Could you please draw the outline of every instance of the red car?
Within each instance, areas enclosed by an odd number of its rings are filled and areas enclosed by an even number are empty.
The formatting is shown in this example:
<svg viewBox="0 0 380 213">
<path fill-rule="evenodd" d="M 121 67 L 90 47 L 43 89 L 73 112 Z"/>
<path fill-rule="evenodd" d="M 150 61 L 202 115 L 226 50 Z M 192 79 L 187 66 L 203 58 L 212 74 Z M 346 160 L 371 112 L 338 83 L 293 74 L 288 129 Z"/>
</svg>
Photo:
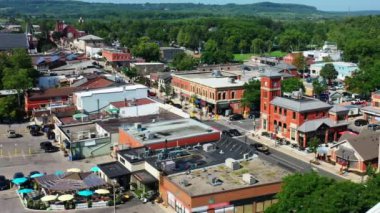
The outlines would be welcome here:
<svg viewBox="0 0 380 213">
<path fill-rule="evenodd" d="M 154 96 L 152 97 L 156 96 L 156 93 L 152 92 L 153 91 L 148 91 L 148 96 Z"/>
</svg>

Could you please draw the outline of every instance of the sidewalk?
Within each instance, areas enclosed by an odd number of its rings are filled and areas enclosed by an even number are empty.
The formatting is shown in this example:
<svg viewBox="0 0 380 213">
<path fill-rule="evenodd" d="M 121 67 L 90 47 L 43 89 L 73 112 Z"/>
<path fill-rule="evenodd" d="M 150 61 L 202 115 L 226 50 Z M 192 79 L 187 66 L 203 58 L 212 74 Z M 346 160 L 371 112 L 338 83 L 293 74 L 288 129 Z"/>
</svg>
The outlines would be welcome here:
<svg viewBox="0 0 380 213">
<path fill-rule="evenodd" d="M 248 137 L 254 140 L 266 145 L 272 149 L 274 149 L 283 153 L 303 161 L 307 163 L 311 163 L 309 162 L 314 159 L 314 153 L 308 153 L 292 148 L 289 146 L 285 145 L 281 145 L 275 146 L 275 142 L 272 140 L 268 138 L 261 136 L 261 131 L 256 131 L 254 136 L 252 136 L 252 132 L 248 132 Z M 313 168 L 315 168 L 323 170 L 337 175 L 348 180 L 350 180 L 357 183 L 361 183 L 362 181 L 362 176 L 355 174 L 351 172 L 346 173 L 343 175 L 339 175 L 341 166 L 339 165 L 333 165 L 323 161 L 319 161 L 321 165 L 311 164 Z"/>
</svg>

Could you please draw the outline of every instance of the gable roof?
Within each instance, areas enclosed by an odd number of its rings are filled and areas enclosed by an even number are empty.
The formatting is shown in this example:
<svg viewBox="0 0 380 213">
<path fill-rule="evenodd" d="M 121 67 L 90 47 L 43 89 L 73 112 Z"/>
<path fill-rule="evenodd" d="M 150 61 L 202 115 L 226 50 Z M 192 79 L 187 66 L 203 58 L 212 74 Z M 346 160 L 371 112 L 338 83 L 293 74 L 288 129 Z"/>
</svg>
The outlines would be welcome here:
<svg viewBox="0 0 380 213">
<path fill-rule="evenodd" d="M 26 49 L 29 47 L 26 35 L 22 33 L 0 33 L 0 50 L 8 50 L 16 48 L 21 48 Z"/>
<path fill-rule="evenodd" d="M 347 126 L 348 124 L 349 123 L 344 121 L 342 122 L 335 122 L 328 118 L 324 118 L 320 119 L 311 120 L 304 122 L 299 128 L 298 126 L 298 131 L 305 132 L 311 132 L 315 131 L 321 126 L 324 124 L 330 127 Z"/>
<path fill-rule="evenodd" d="M 332 106 L 326 103 L 316 99 L 308 98 L 297 99 L 293 99 L 282 97 L 275 97 L 271 102 L 272 105 L 278 106 L 283 108 L 292 110 L 298 112 L 305 112 L 317 110 L 328 109 L 332 107 Z"/>
<path fill-rule="evenodd" d="M 64 87 L 60 88 L 51 88 L 44 90 L 37 91 L 33 91 L 28 93 L 28 99 L 31 100 L 36 100 L 47 99 L 57 97 L 69 96 L 78 88 L 72 87 Z"/>
<path fill-rule="evenodd" d="M 379 142 L 380 132 L 376 131 L 368 130 L 363 130 L 358 136 L 350 135 L 343 137 L 343 135 L 339 142 L 345 142 L 349 143 L 356 152 L 362 157 L 364 161 L 370 160 L 378 158 L 379 154 Z"/>
<path fill-rule="evenodd" d="M 108 87 L 114 84 L 114 82 L 103 77 L 95 77 L 97 78 L 90 79 L 85 83 L 79 86 L 79 88 L 89 89 L 93 89 L 102 88 Z"/>
<path fill-rule="evenodd" d="M 333 105 L 333 106 L 329 111 L 329 112 L 333 112 L 337 113 L 342 112 L 349 112 L 349 109 L 343 106 L 337 105 Z"/>
</svg>

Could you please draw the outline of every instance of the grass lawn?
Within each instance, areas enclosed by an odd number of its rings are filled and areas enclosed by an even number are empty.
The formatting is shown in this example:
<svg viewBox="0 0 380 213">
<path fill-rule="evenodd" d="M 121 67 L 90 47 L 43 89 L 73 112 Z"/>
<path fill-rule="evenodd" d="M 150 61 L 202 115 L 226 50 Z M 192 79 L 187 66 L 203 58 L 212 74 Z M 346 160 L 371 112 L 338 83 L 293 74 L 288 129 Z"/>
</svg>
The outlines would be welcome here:
<svg viewBox="0 0 380 213">
<path fill-rule="evenodd" d="M 245 54 L 234 54 L 234 60 L 243 62 L 244 61 L 248 60 L 255 54 L 249 53 Z"/>
<path fill-rule="evenodd" d="M 287 53 L 286 52 L 278 51 L 272 51 L 274 52 L 270 52 L 269 55 L 273 57 L 283 57 L 287 55 Z"/>
</svg>

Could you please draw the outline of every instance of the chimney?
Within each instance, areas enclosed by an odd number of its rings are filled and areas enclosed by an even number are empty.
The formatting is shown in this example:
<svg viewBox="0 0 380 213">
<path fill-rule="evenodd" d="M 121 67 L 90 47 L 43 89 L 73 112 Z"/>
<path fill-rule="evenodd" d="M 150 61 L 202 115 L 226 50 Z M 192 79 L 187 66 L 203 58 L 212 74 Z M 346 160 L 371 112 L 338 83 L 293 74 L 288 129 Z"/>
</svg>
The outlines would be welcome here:
<svg viewBox="0 0 380 213">
<path fill-rule="evenodd" d="M 126 108 L 127 106 L 127 99 L 125 97 L 124 102 Z"/>
</svg>

